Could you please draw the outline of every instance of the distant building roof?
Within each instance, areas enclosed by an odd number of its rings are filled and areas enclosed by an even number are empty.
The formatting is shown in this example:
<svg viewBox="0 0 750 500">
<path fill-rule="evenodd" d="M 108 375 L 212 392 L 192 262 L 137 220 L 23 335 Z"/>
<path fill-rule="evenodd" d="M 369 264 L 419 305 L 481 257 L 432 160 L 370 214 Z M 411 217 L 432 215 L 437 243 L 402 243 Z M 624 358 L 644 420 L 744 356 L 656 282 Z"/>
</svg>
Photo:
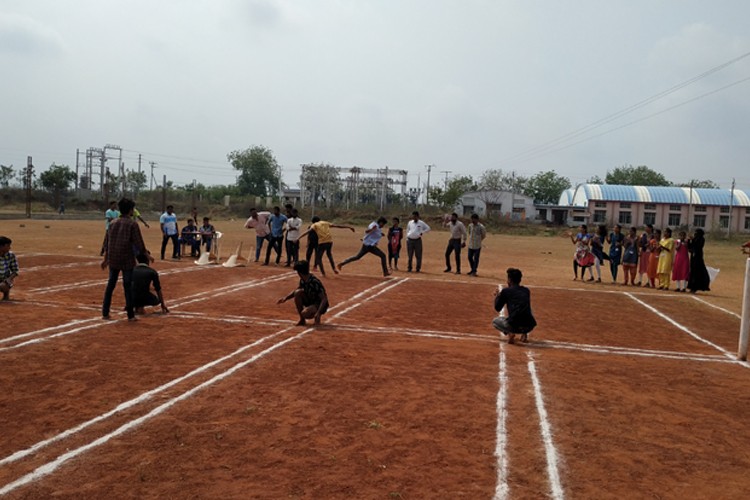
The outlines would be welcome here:
<svg viewBox="0 0 750 500">
<path fill-rule="evenodd" d="M 569 189 L 561 193 L 559 205 L 586 206 L 590 200 L 674 204 L 686 204 L 720 206 L 741 206 L 750 207 L 750 192 L 736 189 L 732 201 L 732 191 L 728 189 L 712 189 L 664 186 L 643 186 L 582 184 L 573 189 Z"/>
</svg>

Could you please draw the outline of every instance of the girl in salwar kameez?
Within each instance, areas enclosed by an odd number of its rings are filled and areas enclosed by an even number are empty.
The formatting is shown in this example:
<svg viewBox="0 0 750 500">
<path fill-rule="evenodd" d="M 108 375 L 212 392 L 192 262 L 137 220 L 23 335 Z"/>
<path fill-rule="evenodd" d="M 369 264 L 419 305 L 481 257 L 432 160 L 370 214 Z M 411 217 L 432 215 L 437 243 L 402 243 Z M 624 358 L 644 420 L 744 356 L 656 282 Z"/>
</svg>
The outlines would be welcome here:
<svg viewBox="0 0 750 500">
<path fill-rule="evenodd" d="M 656 288 L 655 279 L 656 281 L 660 247 L 659 246 L 659 242 L 661 238 L 661 231 L 657 229 L 653 233 L 649 242 L 649 250 L 647 274 L 648 278 L 648 283 L 646 287 Z"/>
<path fill-rule="evenodd" d="M 659 282 L 658 288 L 661 290 L 669 290 L 674 257 L 675 242 L 672 238 L 672 232 L 670 228 L 666 228 L 664 231 L 664 236 L 659 243 L 660 250 L 657 271 Z"/>
<path fill-rule="evenodd" d="M 686 292 L 686 290 L 689 274 L 689 255 L 686 234 L 684 231 L 679 233 L 679 237 L 675 242 L 675 252 L 674 263 L 672 273 L 672 280 L 676 282 L 676 292 Z"/>
</svg>

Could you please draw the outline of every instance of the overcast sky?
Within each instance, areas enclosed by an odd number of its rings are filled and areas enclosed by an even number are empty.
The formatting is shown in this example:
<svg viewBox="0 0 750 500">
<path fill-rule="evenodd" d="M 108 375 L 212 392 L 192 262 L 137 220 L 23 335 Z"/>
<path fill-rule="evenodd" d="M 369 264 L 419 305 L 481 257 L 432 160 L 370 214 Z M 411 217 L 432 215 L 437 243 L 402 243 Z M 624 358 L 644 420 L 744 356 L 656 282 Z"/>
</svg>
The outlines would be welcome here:
<svg viewBox="0 0 750 500">
<path fill-rule="evenodd" d="M 270 148 L 283 168 L 285 182 L 296 188 L 301 163 L 326 162 L 345 167 L 408 169 L 410 186 L 426 180 L 426 165 L 435 164 L 432 180 L 462 174 L 478 178 L 485 170 L 497 168 L 527 176 L 553 169 L 577 183 L 622 165 L 648 165 L 676 183 L 698 177 L 750 190 L 750 80 L 750 57 L 745 57 L 629 113 L 577 135 L 570 135 L 750 52 L 750 2 L 743 0 L 495 0 L 121 0 L 3 0 L 0 6 L 0 164 L 23 167 L 31 154 L 38 173 L 53 162 L 75 166 L 75 151 L 114 143 L 124 148 L 126 169 L 136 169 L 139 152 L 145 165 L 155 160 L 157 180 L 165 175 L 176 183 L 233 184 L 236 175 L 225 159 L 228 152 L 260 144 Z"/>
</svg>

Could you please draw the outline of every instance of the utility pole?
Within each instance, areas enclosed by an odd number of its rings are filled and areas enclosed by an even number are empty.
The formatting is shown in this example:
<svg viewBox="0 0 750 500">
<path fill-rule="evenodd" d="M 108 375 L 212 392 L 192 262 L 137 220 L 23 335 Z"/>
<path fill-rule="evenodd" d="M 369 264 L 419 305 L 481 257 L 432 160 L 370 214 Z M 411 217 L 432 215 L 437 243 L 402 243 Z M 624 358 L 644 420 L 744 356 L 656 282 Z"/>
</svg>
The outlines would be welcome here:
<svg viewBox="0 0 750 500">
<path fill-rule="evenodd" d="M 136 183 L 135 188 L 134 199 L 137 199 L 139 192 L 139 187 L 140 177 L 142 170 L 141 161 L 142 163 L 142 156 L 139 152 L 138 161 L 138 183 Z"/>
<path fill-rule="evenodd" d="M 428 172 L 426 188 L 426 194 L 425 201 L 427 206 L 429 206 L 429 197 L 430 179 L 431 170 L 435 167 L 434 163 L 429 165 L 426 165 Z"/>
<path fill-rule="evenodd" d="M 452 173 L 452 171 L 442 171 L 440 172 L 445 174 L 444 187 L 444 191 L 447 191 L 448 178 L 448 174 Z"/>
<path fill-rule="evenodd" d="M 28 155 L 27 160 L 27 166 L 25 170 L 24 185 L 26 193 L 26 217 L 31 219 L 31 210 L 32 188 L 32 184 L 34 168 L 33 166 L 32 157 Z"/>
<path fill-rule="evenodd" d="M 79 195 L 80 180 L 79 175 L 79 150 L 77 147 L 76 152 L 76 189 L 75 189 L 77 198 Z"/>
<path fill-rule="evenodd" d="M 731 235 L 732 216 L 735 184 L 735 180 L 733 177 L 732 181 L 730 198 L 729 205 L 729 213 L 727 231 L 727 237 L 728 239 Z"/>
<path fill-rule="evenodd" d="M 152 191 L 153 190 L 154 172 L 153 174 L 156 163 L 152 161 L 148 163 L 150 163 L 151 170 L 150 181 L 150 189 L 148 190 Z"/>
</svg>

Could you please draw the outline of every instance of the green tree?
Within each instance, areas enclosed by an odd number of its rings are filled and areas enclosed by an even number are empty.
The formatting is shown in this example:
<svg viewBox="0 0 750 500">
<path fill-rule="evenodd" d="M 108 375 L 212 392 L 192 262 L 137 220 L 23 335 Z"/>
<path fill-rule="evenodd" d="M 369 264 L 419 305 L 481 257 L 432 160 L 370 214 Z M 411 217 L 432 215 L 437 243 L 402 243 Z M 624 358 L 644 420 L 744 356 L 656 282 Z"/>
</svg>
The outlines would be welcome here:
<svg viewBox="0 0 750 500">
<path fill-rule="evenodd" d="M 39 179 L 41 186 L 45 189 L 54 193 L 54 200 L 55 206 L 59 205 L 61 193 L 66 191 L 72 182 L 76 181 L 76 174 L 67 165 L 56 165 L 54 162 L 47 171 L 41 173 Z"/>
<path fill-rule="evenodd" d="M 125 176 L 125 183 L 126 191 L 130 193 L 137 193 L 140 191 L 144 190 L 147 185 L 147 177 L 146 173 L 142 171 L 140 172 L 132 170 L 127 170 Z"/>
<path fill-rule="evenodd" d="M 6 188 L 9 187 L 10 182 L 14 175 L 14 170 L 12 165 L 8 166 L 0 165 L 0 187 Z"/>
<path fill-rule="evenodd" d="M 718 184 L 711 180 L 701 180 L 693 179 L 686 183 L 682 183 L 677 186 L 684 187 L 702 188 L 711 189 L 719 189 L 720 187 Z"/>
<path fill-rule="evenodd" d="M 471 176 L 456 176 L 448 181 L 446 190 L 443 196 L 443 203 L 446 208 L 453 209 L 461 198 L 466 192 L 475 191 L 476 189 L 476 184 Z"/>
<path fill-rule="evenodd" d="M 312 163 L 303 165 L 303 170 L 301 181 L 305 191 L 314 200 L 316 205 L 319 203 L 324 203 L 330 207 L 332 202 L 340 200 L 343 196 L 344 191 L 340 175 L 340 169 L 334 165 L 326 163 Z M 349 193 L 353 196 L 355 193 Z"/>
<path fill-rule="evenodd" d="M 605 181 L 598 176 L 599 175 L 594 175 L 586 180 L 587 185 L 588 184 L 605 184 Z"/>
<path fill-rule="evenodd" d="M 281 174 L 278 163 L 271 150 L 263 146 L 254 146 L 244 150 L 237 150 L 228 154 L 227 158 L 234 168 L 240 172 L 237 184 L 241 195 L 268 196 L 278 192 Z"/>
<path fill-rule="evenodd" d="M 613 171 L 608 171 L 605 180 L 606 184 L 617 185 L 654 186 L 669 186 L 673 184 L 661 174 L 644 165 L 636 167 L 629 165 L 626 166 L 616 167 Z"/>
<path fill-rule="evenodd" d="M 554 170 L 544 172 L 540 172 L 529 179 L 524 190 L 524 194 L 533 198 L 536 203 L 557 203 L 563 191 L 570 188 L 571 184 L 570 180 L 566 177 L 558 175 Z"/>
</svg>

